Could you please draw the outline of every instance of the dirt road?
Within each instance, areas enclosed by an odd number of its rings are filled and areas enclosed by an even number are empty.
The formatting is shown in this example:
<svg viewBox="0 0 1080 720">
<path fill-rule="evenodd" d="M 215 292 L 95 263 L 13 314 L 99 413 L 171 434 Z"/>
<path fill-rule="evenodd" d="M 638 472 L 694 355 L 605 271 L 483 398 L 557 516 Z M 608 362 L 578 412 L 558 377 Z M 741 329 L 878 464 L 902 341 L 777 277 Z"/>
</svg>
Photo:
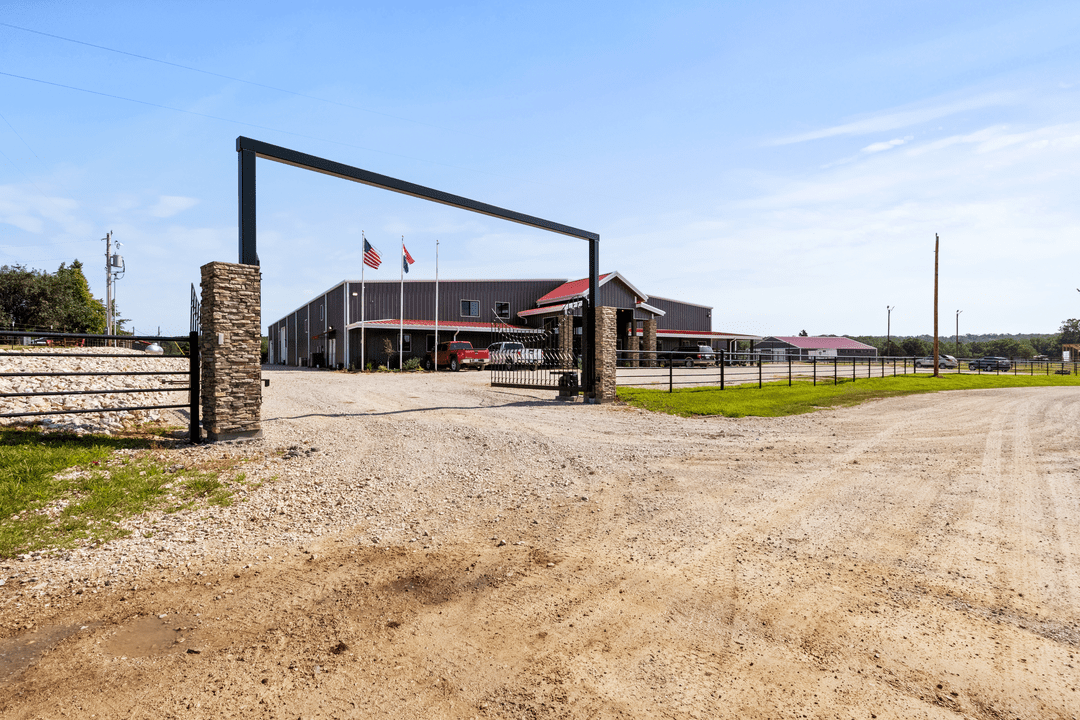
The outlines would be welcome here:
<svg viewBox="0 0 1080 720">
<path fill-rule="evenodd" d="M 678 419 L 623 408 L 558 404 L 547 394 L 486 388 L 481 374 L 370 378 L 311 372 L 276 372 L 264 406 L 269 447 L 303 440 L 320 445 L 323 458 L 303 474 L 374 486 L 385 504 L 355 517 L 348 532 L 189 566 L 152 566 L 134 584 L 32 597 L 0 594 L 0 715 L 6 718 L 100 717 L 443 718 L 1073 718 L 1080 714 L 1080 398 L 1072 388 L 1017 389 L 914 396 L 796 418 Z M 291 475 L 259 492 L 290 493 Z"/>
</svg>

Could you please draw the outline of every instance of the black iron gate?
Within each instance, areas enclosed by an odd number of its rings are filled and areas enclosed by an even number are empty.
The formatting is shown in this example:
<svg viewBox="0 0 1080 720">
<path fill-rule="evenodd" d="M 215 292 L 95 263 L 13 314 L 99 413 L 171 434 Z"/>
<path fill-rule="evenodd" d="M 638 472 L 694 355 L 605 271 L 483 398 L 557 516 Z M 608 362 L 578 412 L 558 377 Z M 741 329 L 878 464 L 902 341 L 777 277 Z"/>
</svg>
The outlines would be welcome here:
<svg viewBox="0 0 1080 720">
<path fill-rule="evenodd" d="M 2 336 L 12 349 L 0 350 L 0 370 L 12 362 L 6 358 L 45 357 L 55 359 L 66 358 L 111 358 L 117 360 L 134 357 L 159 360 L 187 357 L 187 368 L 183 370 L 117 371 L 57 371 L 0 372 L 0 378 L 11 379 L 4 385 L 11 385 L 36 378 L 88 378 L 86 385 L 93 385 L 91 378 L 150 376 L 160 378 L 160 387 L 100 388 L 25 390 L 16 385 L 13 392 L 0 392 L 0 418 L 30 418 L 60 415 L 165 409 L 189 409 L 189 437 L 194 444 L 201 441 L 199 410 L 199 368 L 197 303 L 193 304 L 191 333 L 175 337 L 57 333 L 4 332 Z M 53 408 L 31 411 L 13 408 L 13 400 L 21 398 L 91 396 L 100 396 L 107 401 L 94 408 Z M 182 404 L 130 405 L 123 402 L 124 395 L 143 393 L 171 393 L 186 392 L 189 400 Z M 168 345 L 182 354 L 176 355 L 149 353 L 144 350 L 154 344 L 163 348 Z M 144 351 L 137 355 L 107 352 L 106 347 L 118 347 Z M 24 349 L 13 349 L 17 345 L 22 345 Z"/>
<path fill-rule="evenodd" d="M 489 367 L 491 375 L 491 386 L 533 389 L 554 389 L 565 395 L 577 394 L 580 387 L 580 371 L 579 362 L 572 346 L 560 346 L 559 336 L 551 324 L 539 329 L 514 327 L 494 316 L 491 325 L 491 336 L 495 340 L 489 347 Z"/>
</svg>

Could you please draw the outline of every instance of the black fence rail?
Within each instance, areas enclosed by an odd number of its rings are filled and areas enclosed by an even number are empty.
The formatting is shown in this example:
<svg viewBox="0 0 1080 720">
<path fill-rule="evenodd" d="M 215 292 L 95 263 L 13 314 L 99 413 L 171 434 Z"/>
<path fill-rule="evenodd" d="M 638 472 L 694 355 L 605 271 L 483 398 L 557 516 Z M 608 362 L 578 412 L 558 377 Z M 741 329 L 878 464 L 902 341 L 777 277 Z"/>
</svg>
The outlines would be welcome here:
<svg viewBox="0 0 1080 720">
<path fill-rule="evenodd" d="M 786 382 L 790 387 L 795 381 L 836 384 L 870 378 L 933 373 L 932 358 L 898 357 L 823 357 L 801 358 L 770 353 L 714 351 L 710 353 L 681 351 L 627 351 L 619 351 L 617 363 L 617 385 L 623 387 L 648 387 L 672 391 L 677 387 L 742 385 Z M 981 374 L 1072 375 L 1080 373 L 1080 363 L 988 358 L 952 359 L 939 361 L 939 373 Z"/>
<path fill-rule="evenodd" d="M 168 409 L 187 409 L 189 413 L 189 436 L 192 443 L 201 442 L 199 403 L 200 391 L 198 333 L 173 337 L 113 335 L 96 335 L 69 333 L 16 332 L 7 334 L 17 340 L 29 337 L 35 342 L 19 348 L 0 350 L 0 378 L 30 380 L 34 378 L 107 377 L 157 376 L 162 378 L 162 387 L 95 388 L 0 392 L 0 418 L 30 418 L 62 415 Z M 185 370 L 115 371 L 10 371 L 15 358 L 41 357 L 59 361 L 71 358 L 110 358 L 118 361 L 135 357 L 142 359 L 163 360 L 185 357 L 188 362 Z M 21 398 L 79 396 L 101 395 L 109 401 L 98 407 L 88 408 L 52 409 L 41 411 L 12 411 L 12 400 Z M 130 405 L 122 402 L 123 396 L 133 394 L 173 393 L 188 392 L 188 402 L 181 404 Z M 101 352 L 113 341 L 125 343 L 124 348 L 145 350 L 138 355 Z M 182 355 L 167 355 L 162 352 L 145 352 L 155 344 L 162 348 L 169 343 Z M 10 345 L 23 345 L 18 341 Z"/>
</svg>

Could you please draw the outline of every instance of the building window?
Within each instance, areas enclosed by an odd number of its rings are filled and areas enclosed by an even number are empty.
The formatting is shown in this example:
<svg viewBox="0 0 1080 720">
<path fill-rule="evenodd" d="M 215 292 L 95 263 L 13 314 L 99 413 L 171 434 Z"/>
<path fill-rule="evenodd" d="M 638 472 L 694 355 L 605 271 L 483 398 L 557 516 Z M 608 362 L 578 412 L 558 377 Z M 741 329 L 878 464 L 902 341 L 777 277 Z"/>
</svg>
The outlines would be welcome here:
<svg viewBox="0 0 1080 720">
<path fill-rule="evenodd" d="M 411 334 L 403 334 L 402 339 L 402 352 L 407 353 L 411 353 Z"/>
<path fill-rule="evenodd" d="M 510 319 L 510 302 L 495 302 L 495 315 L 500 318 Z"/>
<path fill-rule="evenodd" d="M 479 302 L 474 300 L 461 300 L 461 304 L 460 308 L 462 317 L 479 317 Z"/>
<path fill-rule="evenodd" d="M 319 319 L 320 321 L 321 322 L 325 320 L 325 307 L 324 305 L 320 305 Z"/>
</svg>

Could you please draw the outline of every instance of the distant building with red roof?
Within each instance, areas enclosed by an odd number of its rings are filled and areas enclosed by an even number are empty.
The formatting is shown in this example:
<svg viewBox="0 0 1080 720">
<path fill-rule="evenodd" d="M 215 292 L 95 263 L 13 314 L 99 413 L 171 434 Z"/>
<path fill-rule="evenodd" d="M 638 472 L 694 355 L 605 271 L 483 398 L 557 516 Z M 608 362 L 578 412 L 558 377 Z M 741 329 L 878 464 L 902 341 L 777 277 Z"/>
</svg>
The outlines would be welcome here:
<svg viewBox="0 0 1080 720">
<path fill-rule="evenodd" d="M 767 359 L 770 352 L 776 358 L 785 359 L 789 357 L 799 360 L 806 360 L 816 357 L 822 358 L 831 357 L 876 357 L 878 350 L 874 347 L 844 336 L 768 336 L 756 344 L 756 348 Z"/>
</svg>

